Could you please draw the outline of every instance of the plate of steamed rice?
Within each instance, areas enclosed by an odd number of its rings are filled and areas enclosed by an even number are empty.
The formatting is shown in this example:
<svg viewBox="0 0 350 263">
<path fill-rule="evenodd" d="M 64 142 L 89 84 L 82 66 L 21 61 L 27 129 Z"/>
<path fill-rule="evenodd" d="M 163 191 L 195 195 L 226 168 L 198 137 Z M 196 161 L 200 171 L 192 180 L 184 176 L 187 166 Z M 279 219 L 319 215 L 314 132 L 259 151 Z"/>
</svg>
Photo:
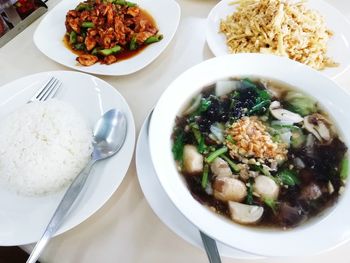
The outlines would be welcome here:
<svg viewBox="0 0 350 263">
<path fill-rule="evenodd" d="M 85 166 L 91 157 L 92 149 L 92 130 L 95 123 L 103 113 L 113 108 L 117 108 L 124 112 L 127 118 L 128 132 L 124 144 L 119 153 L 112 157 L 97 164 L 91 173 L 81 194 L 80 201 L 74 208 L 56 234 L 60 234 L 74 227 L 86 219 L 99 209 L 111 196 L 117 189 L 126 173 L 132 158 L 135 141 L 135 128 L 132 114 L 128 105 L 120 93 L 107 83 L 93 76 L 75 72 L 61 71 L 41 73 L 24 77 L 5 85 L 0 88 L 0 246 L 7 246 L 28 244 L 39 240 L 52 215 L 69 185 Z M 26 103 L 38 91 L 52 75 L 62 82 L 62 87 L 53 99 L 43 102 Z"/>
</svg>

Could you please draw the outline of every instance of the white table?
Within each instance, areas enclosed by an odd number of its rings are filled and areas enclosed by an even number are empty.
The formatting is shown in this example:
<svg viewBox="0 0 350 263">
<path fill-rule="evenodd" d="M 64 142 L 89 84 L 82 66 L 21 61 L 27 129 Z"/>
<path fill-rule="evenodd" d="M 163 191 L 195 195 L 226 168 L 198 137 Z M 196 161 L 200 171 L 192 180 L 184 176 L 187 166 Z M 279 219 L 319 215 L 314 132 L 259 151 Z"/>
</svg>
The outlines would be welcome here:
<svg viewBox="0 0 350 263">
<path fill-rule="evenodd" d="M 134 160 L 122 184 L 112 197 L 97 213 L 75 228 L 53 239 L 49 244 L 41 259 L 42 262 L 57 263 L 90 263 L 101 262 L 105 263 L 120 262 L 126 263 L 147 262 L 157 263 L 162 262 L 172 263 L 185 262 L 207 262 L 206 256 L 203 251 L 191 245 L 176 235 L 165 226 L 152 211 L 144 197 L 138 183 Z M 134 115 L 138 131 L 147 113 L 156 102 L 158 97 L 172 80 L 183 71 L 196 64 L 213 56 L 205 43 L 205 20 L 210 10 L 217 1 L 211 0 L 178 0 L 182 10 L 181 22 L 175 37 L 165 52 L 150 65 L 144 69 L 130 76 L 118 77 L 100 77 L 118 89 L 127 100 Z M 44 56 L 34 45 L 32 39 L 33 33 L 40 21 L 37 21 L 0 50 L 0 86 L 8 82 L 32 73 L 53 70 L 69 70 Z M 262 263 L 326 262 L 349 263 L 349 257 L 350 244 L 346 244 L 330 252 L 318 256 L 296 259 L 268 259 L 252 261 Z M 332 4 L 350 18 L 350 2 L 346 0 L 327 0 Z M 336 80 L 340 85 L 350 88 L 350 72 L 346 72 Z M 248 261 L 224 258 L 223 262 L 246 262 Z M 49 0 L 48 4 L 50 10 L 59 0 Z"/>
</svg>

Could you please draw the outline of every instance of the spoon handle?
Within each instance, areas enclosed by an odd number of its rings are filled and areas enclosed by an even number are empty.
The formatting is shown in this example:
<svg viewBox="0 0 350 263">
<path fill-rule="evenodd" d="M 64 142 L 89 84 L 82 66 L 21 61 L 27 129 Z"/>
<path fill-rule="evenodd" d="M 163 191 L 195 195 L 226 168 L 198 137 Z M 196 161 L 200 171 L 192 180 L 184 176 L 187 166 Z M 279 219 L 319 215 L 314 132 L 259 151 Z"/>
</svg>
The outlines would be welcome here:
<svg viewBox="0 0 350 263">
<path fill-rule="evenodd" d="M 221 260 L 220 255 L 217 248 L 216 241 L 201 231 L 200 232 L 201 238 L 210 263 L 221 263 Z"/>
<path fill-rule="evenodd" d="M 46 246 L 51 237 L 55 234 L 58 229 L 62 224 L 64 218 L 68 213 L 73 204 L 77 198 L 83 187 L 94 163 L 96 162 L 93 158 L 87 165 L 79 174 L 71 184 L 67 190 L 58 206 L 55 211 L 48 225 L 47 226 L 45 231 L 40 240 L 38 241 L 26 263 L 35 263 L 39 257 Z"/>
</svg>

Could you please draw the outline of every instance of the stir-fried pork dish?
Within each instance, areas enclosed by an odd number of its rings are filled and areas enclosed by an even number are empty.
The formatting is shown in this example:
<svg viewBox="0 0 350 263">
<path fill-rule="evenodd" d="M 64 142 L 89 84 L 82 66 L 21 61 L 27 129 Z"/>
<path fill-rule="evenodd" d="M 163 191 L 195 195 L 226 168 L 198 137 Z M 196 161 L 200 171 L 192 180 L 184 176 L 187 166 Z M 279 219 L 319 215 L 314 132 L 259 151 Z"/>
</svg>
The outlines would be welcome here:
<svg viewBox="0 0 350 263">
<path fill-rule="evenodd" d="M 78 52 L 77 61 L 84 66 L 90 66 L 98 62 L 109 65 L 125 58 L 129 57 L 148 45 L 162 40 L 162 35 L 158 34 L 158 30 L 152 17 L 143 10 L 137 4 L 122 0 L 89 0 L 79 4 L 74 10 L 69 10 L 67 14 L 65 23 L 66 29 L 65 41 L 73 51 Z"/>
</svg>

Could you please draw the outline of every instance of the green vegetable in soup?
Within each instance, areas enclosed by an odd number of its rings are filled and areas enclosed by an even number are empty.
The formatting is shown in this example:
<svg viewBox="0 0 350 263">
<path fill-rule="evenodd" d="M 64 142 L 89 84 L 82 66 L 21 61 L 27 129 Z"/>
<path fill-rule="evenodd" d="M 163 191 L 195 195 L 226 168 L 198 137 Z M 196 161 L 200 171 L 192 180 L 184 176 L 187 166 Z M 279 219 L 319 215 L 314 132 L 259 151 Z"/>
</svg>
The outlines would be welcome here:
<svg viewBox="0 0 350 263">
<path fill-rule="evenodd" d="M 192 117 L 200 115 L 202 113 L 207 111 L 211 104 L 211 103 L 210 99 L 206 98 L 201 98 L 200 101 L 198 108 L 193 112 L 189 115 Z"/>
<path fill-rule="evenodd" d="M 345 155 L 341 162 L 340 167 L 340 178 L 343 180 L 347 179 L 349 171 L 349 160 L 347 155 Z"/>
<path fill-rule="evenodd" d="M 303 146 L 306 141 L 306 137 L 303 133 L 301 129 L 298 127 L 294 126 L 293 130 L 292 128 L 291 144 L 292 148 L 301 148 Z"/>
<path fill-rule="evenodd" d="M 205 141 L 204 137 L 199 130 L 198 124 L 194 123 L 192 123 L 189 125 L 194 136 L 198 144 L 197 148 L 198 152 L 202 154 L 207 152 L 208 150 L 208 148 L 206 144 L 205 145 Z"/>
<path fill-rule="evenodd" d="M 256 84 L 249 79 L 248 80 L 247 78 L 242 80 L 242 84 L 243 88 L 247 88 L 252 89 L 256 92 L 257 96 L 255 101 L 255 105 L 249 110 L 248 115 L 261 114 L 265 112 L 268 108 L 271 102 L 271 97 L 267 90 L 259 88 Z"/>
<path fill-rule="evenodd" d="M 209 165 L 207 164 L 205 164 L 203 169 L 203 173 L 202 177 L 201 184 L 204 189 L 207 187 L 208 183 L 209 167 Z"/>
<path fill-rule="evenodd" d="M 240 169 L 237 164 L 234 163 L 230 158 L 223 154 L 219 156 L 226 161 L 234 172 L 239 172 L 240 170 Z"/>
<path fill-rule="evenodd" d="M 277 201 L 271 198 L 264 198 L 263 201 L 265 204 L 266 205 L 272 210 L 274 214 L 277 212 Z"/>
<path fill-rule="evenodd" d="M 178 129 L 175 133 L 175 137 L 172 149 L 172 152 L 175 160 L 180 162 L 180 164 L 182 164 L 183 158 L 184 144 L 185 146 L 184 139 L 185 135 L 183 131 Z"/>
<path fill-rule="evenodd" d="M 293 170 L 285 169 L 277 173 L 277 177 L 279 181 L 280 180 L 283 185 L 293 186 L 301 183 L 300 182 L 299 178 L 296 175 L 296 174 Z"/>
<path fill-rule="evenodd" d="M 301 115 L 304 116 L 317 112 L 317 104 L 313 99 L 298 92 L 293 91 L 289 91 L 286 96 L 285 98 L 289 105 L 290 106 L 288 108 L 292 111 Z"/>
<path fill-rule="evenodd" d="M 200 103 L 199 110 L 200 112 L 204 112 L 207 111 L 207 110 L 211 104 L 211 101 L 208 99 L 202 98 Z"/>
<path fill-rule="evenodd" d="M 248 88 L 257 89 L 257 88 L 256 84 L 249 79 L 250 78 L 246 78 L 242 80 L 242 84 L 244 85 L 241 85 L 245 88 Z"/>
<path fill-rule="evenodd" d="M 249 112 L 249 116 L 250 115 L 261 112 L 262 111 L 266 111 L 268 108 L 271 102 L 270 100 L 262 100 L 262 101 L 258 103 L 254 106 L 252 108 Z"/>
<path fill-rule="evenodd" d="M 205 160 L 206 162 L 210 164 L 212 162 L 218 157 L 223 154 L 227 152 L 228 150 L 228 148 L 227 147 L 223 147 L 211 153 Z"/>
</svg>

